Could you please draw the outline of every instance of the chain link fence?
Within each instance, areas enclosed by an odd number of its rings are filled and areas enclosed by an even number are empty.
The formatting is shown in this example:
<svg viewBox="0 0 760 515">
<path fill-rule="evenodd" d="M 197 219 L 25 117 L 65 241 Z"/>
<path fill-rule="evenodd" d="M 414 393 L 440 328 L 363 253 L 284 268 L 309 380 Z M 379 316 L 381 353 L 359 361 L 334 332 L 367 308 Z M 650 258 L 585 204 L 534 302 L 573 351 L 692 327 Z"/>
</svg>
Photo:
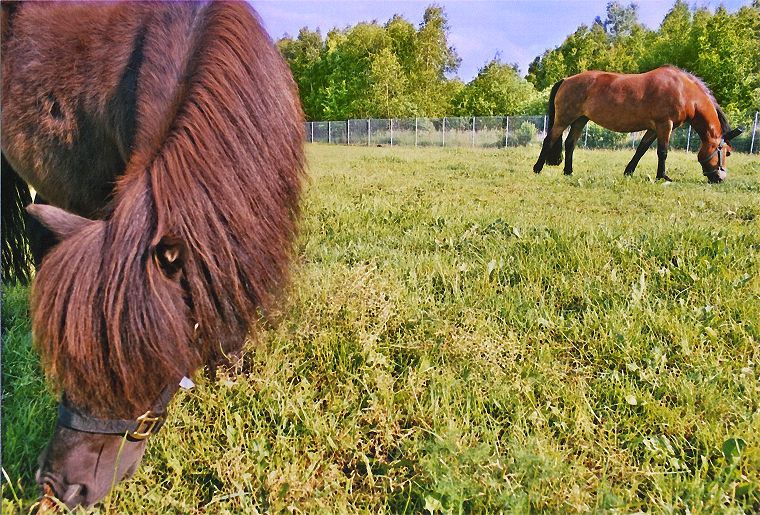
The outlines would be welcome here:
<svg viewBox="0 0 760 515">
<path fill-rule="evenodd" d="M 436 118 L 374 119 L 355 119 L 344 121 L 325 121 L 305 122 L 306 140 L 312 142 L 365 146 L 411 146 L 420 147 L 435 146 L 496 148 L 540 145 L 544 137 L 548 120 L 545 115 L 532 116 L 450 117 Z M 616 133 L 589 121 L 577 143 L 578 147 L 594 149 L 635 149 L 645 132 Z M 757 112 L 738 121 L 737 126 L 745 126 L 745 131 L 731 142 L 732 148 L 738 152 L 760 153 L 760 131 Z M 670 148 L 697 152 L 700 145 L 699 135 L 686 124 L 672 131 Z"/>
</svg>

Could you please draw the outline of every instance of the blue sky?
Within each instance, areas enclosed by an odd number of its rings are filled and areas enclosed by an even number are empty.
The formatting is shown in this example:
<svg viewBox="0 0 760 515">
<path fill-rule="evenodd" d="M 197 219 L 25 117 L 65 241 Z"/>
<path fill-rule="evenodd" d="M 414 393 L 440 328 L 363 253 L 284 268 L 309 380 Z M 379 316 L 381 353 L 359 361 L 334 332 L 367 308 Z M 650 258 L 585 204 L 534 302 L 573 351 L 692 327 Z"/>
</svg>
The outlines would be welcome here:
<svg viewBox="0 0 760 515">
<path fill-rule="evenodd" d="M 582 23 L 590 25 L 596 16 L 603 16 L 609 0 L 504 0 L 498 1 L 476 0 L 459 0 L 451 1 L 437 0 L 437 4 L 445 8 L 450 26 L 449 42 L 457 49 L 462 61 L 458 74 L 465 81 L 471 80 L 482 66 L 499 52 L 503 61 L 518 64 L 523 75 L 527 72 L 528 64 L 546 49 L 557 46 Z M 276 39 L 285 34 L 296 35 L 301 27 L 320 28 L 324 36 L 333 26 L 342 28 L 359 22 L 376 20 L 383 25 L 395 13 L 400 14 L 416 26 L 422 21 L 423 11 L 433 0 L 370 0 L 339 1 L 293 0 L 251 0 L 252 4 L 258 12 L 271 36 Z M 676 0 L 638 0 L 639 14 L 641 22 L 652 29 L 657 27 Z M 752 0 L 699 0 L 696 5 L 714 8 L 721 4 L 733 11 L 744 5 L 750 5 Z M 625 0 L 620 3 L 628 4 L 631 0 Z"/>
</svg>

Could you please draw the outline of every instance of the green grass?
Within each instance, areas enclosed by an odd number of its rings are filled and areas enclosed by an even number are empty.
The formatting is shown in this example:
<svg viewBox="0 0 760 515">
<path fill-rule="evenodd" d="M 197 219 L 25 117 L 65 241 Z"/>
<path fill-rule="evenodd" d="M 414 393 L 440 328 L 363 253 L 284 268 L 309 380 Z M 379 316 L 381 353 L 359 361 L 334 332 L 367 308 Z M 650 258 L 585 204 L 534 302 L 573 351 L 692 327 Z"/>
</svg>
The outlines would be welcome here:
<svg viewBox="0 0 760 515">
<path fill-rule="evenodd" d="M 292 286 L 280 312 L 249 348 L 250 374 L 210 381 L 200 376 L 196 390 L 179 393 L 165 429 L 153 439 L 139 473 L 96 508 L 96 512 L 238 513 L 243 512 L 585 512 L 757 512 L 760 500 L 760 158 L 735 154 L 729 159 L 730 175 L 725 185 L 707 185 L 692 154 L 672 151 L 668 159 L 669 185 L 653 182 L 656 156 L 650 150 L 632 179 L 621 176 L 631 151 L 577 151 L 575 176 L 566 179 L 556 167 L 536 176 L 530 171 L 537 149 L 504 150 L 364 148 L 313 145 L 308 148 L 311 176 Z M 3 466 L 11 482 L 3 486 L 3 512 L 26 511 L 38 494 L 31 480 L 37 455 L 51 431 L 55 411 L 30 345 L 25 291 L 13 288 L 4 294 L 3 415 Z"/>
</svg>

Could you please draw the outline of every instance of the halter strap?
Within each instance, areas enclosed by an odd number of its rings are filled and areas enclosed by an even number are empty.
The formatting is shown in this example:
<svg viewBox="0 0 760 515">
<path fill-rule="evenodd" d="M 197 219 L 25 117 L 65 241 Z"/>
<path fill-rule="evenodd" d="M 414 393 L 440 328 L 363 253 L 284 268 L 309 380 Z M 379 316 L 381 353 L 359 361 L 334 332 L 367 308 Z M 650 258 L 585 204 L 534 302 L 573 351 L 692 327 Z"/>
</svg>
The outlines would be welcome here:
<svg viewBox="0 0 760 515">
<path fill-rule="evenodd" d="M 719 157 L 719 168 L 722 168 L 723 163 L 722 160 L 722 150 L 726 141 L 722 138 L 720 142 L 714 151 L 704 158 L 697 161 L 700 163 L 704 163 L 709 160 L 717 153 Z"/>
<path fill-rule="evenodd" d="M 703 175 L 710 177 L 722 171 L 726 173 L 724 168 L 725 160 L 722 150 L 726 141 L 722 137 L 720 142 L 714 151 L 704 158 L 697 161 L 701 164 L 708 162 L 717 152 L 718 158 L 718 167 L 711 171 L 707 172 L 703 172 Z"/>
<path fill-rule="evenodd" d="M 83 412 L 70 404 L 64 393 L 58 408 L 58 424 L 62 426 L 82 432 L 102 434 L 125 435 L 134 440 L 143 440 L 159 431 L 165 422 L 166 409 L 173 396 L 180 387 L 185 388 L 188 383 L 193 384 L 190 380 L 183 377 L 181 381 L 174 381 L 165 387 L 151 409 L 135 419 L 102 419 Z"/>
</svg>

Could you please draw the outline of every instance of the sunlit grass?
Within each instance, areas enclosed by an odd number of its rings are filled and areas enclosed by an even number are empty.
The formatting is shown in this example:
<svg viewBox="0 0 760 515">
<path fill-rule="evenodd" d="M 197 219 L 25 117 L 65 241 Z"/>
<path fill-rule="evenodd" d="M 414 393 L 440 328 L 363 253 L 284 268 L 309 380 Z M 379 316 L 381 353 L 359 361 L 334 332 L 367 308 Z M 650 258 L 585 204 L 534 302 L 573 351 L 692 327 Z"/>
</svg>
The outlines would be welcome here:
<svg viewBox="0 0 760 515">
<path fill-rule="evenodd" d="M 539 177 L 530 172 L 536 149 L 483 150 L 453 149 L 359 148 L 310 145 L 311 175 L 293 283 L 281 310 L 248 351 L 251 373 L 235 377 L 222 374 L 215 383 L 199 377 L 195 390 L 180 393 L 165 429 L 152 441 L 140 472 L 95 510 L 117 512 L 452 512 L 544 511 L 555 512 L 752 512 L 760 510 L 760 231 L 760 158 L 733 154 L 728 182 L 708 186 L 692 153 L 670 152 L 667 169 L 675 184 L 654 183 L 655 157 L 651 150 L 632 179 L 622 177 L 630 152 L 578 151 L 573 178 L 563 177 L 559 168 L 547 168 Z M 3 309 L 3 466 L 11 482 L 3 485 L 3 512 L 26 510 L 38 495 L 32 480 L 36 457 L 53 427 L 54 403 L 44 386 L 30 340 L 23 289 L 6 291 Z"/>
</svg>

